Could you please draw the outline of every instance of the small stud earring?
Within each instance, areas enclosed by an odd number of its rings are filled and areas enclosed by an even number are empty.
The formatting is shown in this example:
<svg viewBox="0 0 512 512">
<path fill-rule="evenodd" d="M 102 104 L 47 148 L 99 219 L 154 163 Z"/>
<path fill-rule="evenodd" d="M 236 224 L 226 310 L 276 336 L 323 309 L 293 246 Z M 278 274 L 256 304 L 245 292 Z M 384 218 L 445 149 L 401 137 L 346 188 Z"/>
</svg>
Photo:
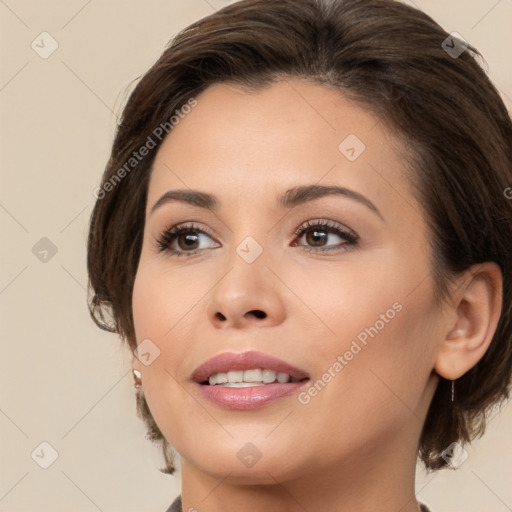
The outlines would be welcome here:
<svg viewBox="0 0 512 512">
<path fill-rule="evenodd" d="M 134 382 L 134 386 L 136 389 L 140 389 L 142 387 L 141 372 L 138 370 L 134 369 L 132 370 Z"/>
</svg>

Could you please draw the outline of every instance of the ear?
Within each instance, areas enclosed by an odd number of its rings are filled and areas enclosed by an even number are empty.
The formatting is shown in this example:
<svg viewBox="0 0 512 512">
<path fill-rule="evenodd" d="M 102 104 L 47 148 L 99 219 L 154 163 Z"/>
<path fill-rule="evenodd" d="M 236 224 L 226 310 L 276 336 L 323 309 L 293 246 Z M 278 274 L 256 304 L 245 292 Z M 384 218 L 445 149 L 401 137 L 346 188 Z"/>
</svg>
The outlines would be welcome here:
<svg viewBox="0 0 512 512">
<path fill-rule="evenodd" d="M 500 267 L 495 262 L 486 262 L 475 265 L 466 271 L 459 281 L 457 287 L 452 293 L 452 300 L 443 339 L 440 343 L 434 368 L 439 375 L 445 379 L 454 380 L 460 377 L 476 365 L 486 352 L 494 336 L 502 310 L 502 296 L 503 280 Z"/>
</svg>

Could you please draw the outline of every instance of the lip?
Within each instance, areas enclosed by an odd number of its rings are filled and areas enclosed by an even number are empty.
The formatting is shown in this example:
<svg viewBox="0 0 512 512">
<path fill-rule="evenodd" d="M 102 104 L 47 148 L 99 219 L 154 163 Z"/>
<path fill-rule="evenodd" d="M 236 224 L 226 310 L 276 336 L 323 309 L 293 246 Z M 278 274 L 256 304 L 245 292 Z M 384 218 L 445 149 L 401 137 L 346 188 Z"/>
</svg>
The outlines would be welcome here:
<svg viewBox="0 0 512 512">
<path fill-rule="evenodd" d="M 227 409 L 244 410 L 261 408 L 278 399 L 297 393 L 309 380 L 308 373 L 272 356 L 254 351 L 249 351 L 242 353 L 229 352 L 220 354 L 208 360 L 199 366 L 193 373 L 191 377 L 197 390 L 201 396 L 217 406 Z M 203 384 L 212 374 L 224 372 L 231 370 L 247 370 L 255 368 L 269 369 L 279 372 L 286 373 L 299 382 L 261 384 L 263 385 L 243 388 L 230 388 L 218 386 L 212 386 Z"/>
</svg>

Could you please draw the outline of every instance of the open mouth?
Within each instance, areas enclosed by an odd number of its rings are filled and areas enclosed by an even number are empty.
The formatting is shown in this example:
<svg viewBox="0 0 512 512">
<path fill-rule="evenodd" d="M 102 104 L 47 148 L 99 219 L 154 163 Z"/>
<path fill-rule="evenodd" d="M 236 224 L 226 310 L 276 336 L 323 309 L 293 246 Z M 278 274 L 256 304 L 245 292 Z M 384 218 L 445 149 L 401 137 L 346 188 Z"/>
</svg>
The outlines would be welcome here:
<svg viewBox="0 0 512 512">
<path fill-rule="evenodd" d="M 287 362 L 273 356 L 255 351 L 247 351 L 242 353 L 230 352 L 225 352 L 209 359 L 200 365 L 191 375 L 191 381 L 195 383 L 201 396 L 220 408 L 234 410 L 247 410 L 263 408 L 279 399 L 295 395 L 305 383 L 310 380 L 310 375 L 305 371 L 298 368 Z"/>
<path fill-rule="evenodd" d="M 204 380 L 199 384 L 210 386 L 237 388 L 263 386 L 276 383 L 283 384 L 301 382 L 309 379 L 307 377 L 299 378 L 294 377 L 284 372 L 280 372 L 270 369 L 255 368 L 246 370 L 232 370 L 225 372 L 215 373 L 209 376 L 208 380 Z"/>
</svg>

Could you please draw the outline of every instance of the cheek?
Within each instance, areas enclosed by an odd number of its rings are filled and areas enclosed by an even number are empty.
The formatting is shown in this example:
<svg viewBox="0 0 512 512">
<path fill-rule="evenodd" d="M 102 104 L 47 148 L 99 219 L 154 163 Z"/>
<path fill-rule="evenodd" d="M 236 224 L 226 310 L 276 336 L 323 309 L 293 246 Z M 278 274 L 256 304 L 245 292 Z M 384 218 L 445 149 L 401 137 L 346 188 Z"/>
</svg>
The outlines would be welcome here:
<svg viewBox="0 0 512 512">
<path fill-rule="evenodd" d="M 183 434 L 187 412 L 195 410 L 197 404 L 183 388 L 183 380 L 189 377 L 183 362 L 191 359 L 197 361 L 203 356 L 197 352 L 197 346 L 192 346 L 194 341 L 201 338 L 204 331 L 206 319 L 206 295 L 218 279 L 211 270 L 188 269 L 176 268 L 171 272 L 163 259 L 158 258 L 149 262 L 142 259 L 135 279 L 132 300 L 132 308 L 137 344 L 149 339 L 154 346 L 154 351 L 157 355 L 150 364 L 141 366 L 144 392 L 148 405 L 155 420 L 167 439 L 180 439 Z"/>
<path fill-rule="evenodd" d="M 433 293 L 428 280 L 411 294 L 406 276 L 400 281 L 389 272 L 374 280 L 376 286 L 362 285 L 371 281 L 345 279 L 344 293 L 334 292 L 330 301 L 321 296 L 314 306 L 322 305 L 324 313 L 329 310 L 330 326 L 335 333 L 305 347 L 307 353 L 314 354 L 315 373 L 316 379 L 301 397 L 304 417 L 313 418 L 303 423 L 311 436 L 322 429 L 329 438 L 328 447 L 340 446 L 339 432 L 344 432 L 345 439 L 351 439 L 354 444 L 369 445 L 376 440 L 388 439 L 396 435 L 414 416 L 421 417 L 422 397 L 434 364 L 435 338 L 439 336 L 437 311 L 433 301 Z M 327 431 L 321 426 L 327 415 L 333 428 Z"/>
<path fill-rule="evenodd" d="M 190 326 L 191 320 L 196 314 L 189 314 L 200 304 L 211 285 L 212 276 L 196 270 L 186 270 L 180 269 L 170 272 L 163 261 L 155 260 L 140 266 L 135 279 L 132 300 L 132 305 L 135 329 L 138 341 L 149 337 L 157 343 L 173 337 L 174 332 L 179 331 L 181 336 Z"/>
<path fill-rule="evenodd" d="M 293 283 L 294 296 L 290 296 L 290 303 L 296 305 L 292 315 L 300 312 L 300 322 L 307 322 L 306 328 L 308 332 L 316 336 L 316 339 L 303 339 L 305 351 L 310 348 L 309 344 L 314 343 L 317 348 L 330 355 L 332 351 L 342 351 L 348 349 L 347 344 L 358 337 L 363 341 L 371 335 L 366 330 L 385 331 L 399 314 L 398 309 L 402 309 L 400 301 L 404 295 L 403 290 L 407 288 L 402 281 L 400 272 L 394 271 L 392 265 L 397 263 L 387 259 L 378 263 L 374 262 L 347 261 L 342 265 L 324 264 L 324 268 L 311 272 L 311 268 L 294 275 L 290 274 L 285 276 L 287 282 Z"/>
<path fill-rule="evenodd" d="M 184 437 L 186 430 L 182 421 L 188 410 L 193 409 L 193 403 L 187 403 L 187 397 L 175 378 L 177 371 L 178 362 L 185 355 L 181 352 L 186 344 L 171 343 L 178 331 L 181 339 L 183 324 L 180 320 L 190 308 L 188 304 L 194 297 L 194 292 L 188 287 L 183 287 L 186 293 L 180 294 L 180 287 L 176 285 L 176 279 L 172 279 L 174 287 L 170 285 L 170 276 L 152 263 L 146 264 L 141 260 L 134 284 L 132 299 L 133 320 L 138 344 L 150 341 L 152 345 L 152 356 L 150 364 L 145 364 L 143 357 L 141 367 L 144 395 L 152 416 L 166 439 L 180 440 Z"/>
</svg>

